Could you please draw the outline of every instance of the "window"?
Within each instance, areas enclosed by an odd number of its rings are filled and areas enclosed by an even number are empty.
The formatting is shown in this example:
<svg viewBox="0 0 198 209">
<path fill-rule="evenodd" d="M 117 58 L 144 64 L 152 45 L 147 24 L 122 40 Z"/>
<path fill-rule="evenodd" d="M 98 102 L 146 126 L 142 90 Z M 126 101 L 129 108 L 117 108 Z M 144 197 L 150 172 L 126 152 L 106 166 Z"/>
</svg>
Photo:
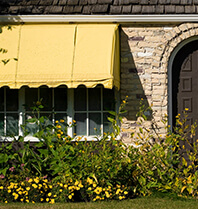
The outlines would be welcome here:
<svg viewBox="0 0 198 209">
<path fill-rule="evenodd" d="M 56 120 L 64 119 L 67 123 L 71 123 L 74 119 L 76 122 L 76 126 L 68 129 L 68 133 L 72 138 L 74 134 L 86 136 L 91 136 L 108 131 L 110 127 L 107 119 L 109 110 L 115 110 L 115 90 L 106 89 L 101 86 L 89 89 L 83 86 L 80 86 L 75 89 L 69 89 L 65 86 L 60 86 L 56 88 L 49 88 L 44 86 L 37 88 L 22 87 L 21 89 L 10 89 L 6 87 L 0 88 L 0 136 L 12 136 L 23 135 L 21 126 L 25 121 L 33 116 L 31 108 L 38 101 L 40 101 L 44 107 L 39 113 L 38 117 L 43 116 L 47 116 L 48 122 L 54 124 Z M 26 125 L 31 136 L 37 131 L 37 127 L 33 122 Z"/>
</svg>

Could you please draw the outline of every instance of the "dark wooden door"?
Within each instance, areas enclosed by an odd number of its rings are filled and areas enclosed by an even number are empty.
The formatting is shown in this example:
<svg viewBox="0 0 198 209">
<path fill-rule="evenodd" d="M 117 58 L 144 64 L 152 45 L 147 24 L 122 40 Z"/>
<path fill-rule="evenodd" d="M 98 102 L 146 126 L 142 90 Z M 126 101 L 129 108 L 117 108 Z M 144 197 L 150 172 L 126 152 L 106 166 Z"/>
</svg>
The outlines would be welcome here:
<svg viewBox="0 0 198 209">
<path fill-rule="evenodd" d="M 198 40 L 189 43 L 184 46 L 177 54 L 175 58 L 173 63 L 172 76 L 172 90 L 173 112 L 173 121 L 175 121 L 175 116 L 179 113 L 181 114 L 185 109 L 185 108 L 189 109 L 186 111 L 188 114 L 188 121 L 189 125 L 193 123 L 198 120 Z"/>
<path fill-rule="evenodd" d="M 177 97 L 178 109 L 178 113 L 182 113 L 185 109 L 189 117 L 188 118 L 186 124 L 191 125 L 198 120 L 198 48 L 194 50 L 190 51 L 186 58 L 183 60 L 179 76 L 178 91 Z"/>
<path fill-rule="evenodd" d="M 172 76 L 172 85 L 173 89 L 172 90 L 173 112 L 173 125 L 175 125 L 175 118 L 178 113 L 180 113 L 182 118 L 184 116 L 183 112 L 185 108 L 188 116 L 187 118 L 186 125 L 191 125 L 196 122 L 198 122 L 198 41 L 194 41 L 185 45 L 177 54 L 175 58 L 173 63 Z M 181 153 L 187 160 L 188 158 L 186 154 L 186 149 L 191 149 L 187 141 L 181 141 L 180 144 L 182 148 L 185 144 L 185 149 L 182 149 Z M 192 138 L 189 133 L 188 137 L 188 141 L 192 144 L 194 140 L 198 138 L 198 130 L 196 136 Z"/>
</svg>

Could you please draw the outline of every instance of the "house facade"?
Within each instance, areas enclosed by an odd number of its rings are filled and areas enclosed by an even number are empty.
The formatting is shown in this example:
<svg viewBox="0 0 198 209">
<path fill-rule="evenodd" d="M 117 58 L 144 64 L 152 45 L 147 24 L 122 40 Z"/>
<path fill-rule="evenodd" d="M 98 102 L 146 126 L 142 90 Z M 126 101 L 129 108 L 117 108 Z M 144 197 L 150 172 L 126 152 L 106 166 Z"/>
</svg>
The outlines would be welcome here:
<svg viewBox="0 0 198 209">
<path fill-rule="evenodd" d="M 189 124 L 195 122 L 198 118 L 198 98 L 196 93 L 198 89 L 197 67 L 198 53 L 198 0 L 192 0 L 25 0 L 9 0 L 0 2 L 0 22 L 15 25 L 22 25 L 21 34 L 22 38 L 28 26 L 45 27 L 49 29 L 48 33 L 53 33 L 49 28 L 53 25 L 62 24 L 73 27 L 75 25 L 81 32 L 85 26 L 88 35 L 90 34 L 91 47 L 82 46 L 82 49 L 89 48 L 88 53 L 93 55 L 92 59 L 97 63 L 97 70 L 92 63 L 85 69 L 89 68 L 87 75 L 83 77 L 86 73 L 76 77 L 75 81 L 79 79 L 76 85 L 70 86 L 66 82 L 67 92 L 61 87 L 52 89 L 48 88 L 41 89 L 37 87 L 46 84 L 41 82 L 35 86 L 25 82 L 14 89 L 9 82 L 4 85 L 5 78 L 0 81 L 2 94 L 9 99 L 3 99 L 0 113 L 2 118 L 2 133 L 7 130 L 5 123 L 10 124 L 4 119 L 8 112 L 14 119 L 10 126 L 19 124 L 20 118 L 20 107 L 29 95 L 33 95 L 27 102 L 36 100 L 44 95 L 51 95 L 45 102 L 50 106 L 42 114 L 48 114 L 55 105 L 56 116 L 51 115 L 54 120 L 60 114 L 59 120 L 65 113 L 68 123 L 75 119 L 79 128 L 70 131 L 70 136 L 74 133 L 87 136 L 94 134 L 93 129 L 105 129 L 105 117 L 108 113 L 104 107 L 108 106 L 108 110 L 112 109 L 111 102 L 116 95 L 117 100 L 123 101 L 128 95 L 126 108 L 127 112 L 121 125 L 123 141 L 128 144 L 132 143 L 131 133 L 138 128 L 136 124 L 136 115 L 139 110 L 139 104 L 142 98 L 146 107 L 151 107 L 152 111 L 145 112 L 149 119 L 143 124 L 150 129 L 155 121 L 156 131 L 163 136 L 166 132 L 162 119 L 164 115 L 168 115 L 168 123 L 173 127 L 175 116 L 185 109 L 189 115 Z M 111 74 L 113 81 L 103 82 L 97 76 L 104 57 L 114 56 L 114 65 L 103 67 L 109 71 L 114 71 L 119 65 L 119 79 L 117 76 L 118 70 Z M 86 76 L 94 74 L 100 87 L 94 88 L 96 84 L 90 85 L 85 84 Z M 24 54 L 35 46 L 31 45 L 25 47 L 28 42 L 24 42 L 24 48 L 19 50 L 19 54 Z M 43 61 L 32 60 L 38 64 L 36 68 L 40 72 L 48 61 Z M 98 61 L 97 57 L 103 56 L 98 54 L 102 46 L 107 54 Z M 61 29 L 54 34 L 55 39 L 64 39 L 64 32 L 60 37 L 55 34 L 61 34 Z M 82 31 L 81 38 L 76 38 L 76 47 L 87 33 Z M 14 109 L 9 107 L 12 99 L 17 103 Z M 48 69 L 53 75 L 54 70 L 52 64 L 48 64 Z M 50 87 L 56 87 L 65 84 L 61 83 L 53 85 L 46 83 Z M 79 48 L 79 57 L 83 57 L 82 60 L 86 60 Z M 24 66 L 19 59 L 18 69 Z M 89 88 L 76 88 L 82 84 Z M 29 86 L 28 90 L 24 90 L 21 86 Z M 3 86 L 8 86 L 12 88 L 3 90 Z M 41 39 L 47 45 L 48 39 Z M 113 43 L 115 50 L 107 43 Z M 113 37 L 118 31 L 120 36 Z M 108 29 L 111 35 L 105 35 Z M 116 47 L 119 42 L 119 54 Z M 98 30 L 97 35 L 91 32 Z M 31 31 L 25 35 L 30 37 Z M 65 105 L 61 99 L 65 97 Z M 21 60 L 27 60 L 21 55 Z M 60 45 L 62 52 L 65 48 Z M 64 44 L 69 47 L 70 42 Z M 102 25 L 102 30 L 97 29 Z M 31 110 L 25 110 L 27 114 Z M 57 58 L 59 63 L 62 59 Z M 108 27 L 112 27 L 111 32 Z M 73 63 L 77 66 L 77 61 Z M 82 70 L 79 66 L 78 71 Z"/>
</svg>

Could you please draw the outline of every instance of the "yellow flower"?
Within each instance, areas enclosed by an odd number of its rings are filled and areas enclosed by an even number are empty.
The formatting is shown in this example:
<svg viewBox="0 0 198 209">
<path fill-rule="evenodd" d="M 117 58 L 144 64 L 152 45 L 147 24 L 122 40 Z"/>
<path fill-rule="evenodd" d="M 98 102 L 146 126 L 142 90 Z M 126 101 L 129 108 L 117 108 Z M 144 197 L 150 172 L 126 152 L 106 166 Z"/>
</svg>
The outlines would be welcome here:
<svg viewBox="0 0 198 209">
<path fill-rule="evenodd" d="M 66 184 L 65 183 L 64 188 L 67 188 L 68 185 Z"/>
<path fill-rule="evenodd" d="M 102 199 L 98 196 L 96 196 L 96 199 Z"/>
<path fill-rule="evenodd" d="M 53 199 L 51 199 L 50 203 L 53 204 L 55 203 L 55 200 Z"/>
<path fill-rule="evenodd" d="M 71 199 L 72 199 L 72 195 L 69 195 L 68 198 Z"/>
<path fill-rule="evenodd" d="M 53 145 L 48 146 L 51 148 L 53 148 Z"/>
<path fill-rule="evenodd" d="M 14 197 L 15 201 L 17 199 L 19 195 L 17 193 Z"/>
<path fill-rule="evenodd" d="M 49 200 L 49 198 L 46 198 L 46 202 L 50 201 Z"/>
<path fill-rule="evenodd" d="M 93 191 L 97 194 L 100 194 L 102 191 L 102 187 L 98 187 Z"/>
<path fill-rule="evenodd" d="M 32 201 L 33 204 L 36 202 Z"/>
<path fill-rule="evenodd" d="M 30 183 L 34 180 L 31 179 L 29 179 L 28 182 Z"/>
<path fill-rule="evenodd" d="M 3 189 L 3 186 L 0 186 L 0 189 Z"/>
<path fill-rule="evenodd" d="M 49 198 L 52 194 L 53 193 L 48 193 Z"/>
<path fill-rule="evenodd" d="M 64 190 L 61 189 L 58 191 L 62 192 Z"/>
<path fill-rule="evenodd" d="M 57 137 L 60 138 L 61 138 L 61 134 L 57 134 Z"/>
<path fill-rule="evenodd" d="M 81 188 L 85 187 L 83 186 L 81 182 L 78 186 Z"/>
<path fill-rule="evenodd" d="M 30 187 L 26 187 L 26 190 L 29 191 L 30 189 Z"/>
<path fill-rule="evenodd" d="M 34 178 L 34 182 L 38 184 L 39 182 L 39 178 Z"/>
<path fill-rule="evenodd" d="M 96 187 L 98 185 L 95 183 L 93 183 L 93 187 Z"/>
<path fill-rule="evenodd" d="M 56 120 L 55 123 L 58 123 L 60 121 Z"/>
<path fill-rule="evenodd" d="M 59 121 L 62 123 L 65 121 L 62 119 Z"/>
<path fill-rule="evenodd" d="M 38 186 L 36 184 L 32 184 L 32 187 L 37 188 Z"/>
<path fill-rule="evenodd" d="M 52 185 L 49 185 L 50 190 L 52 187 Z"/>
<path fill-rule="evenodd" d="M 119 200 L 122 200 L 124 198 L 121 196 L 119 196 Z"/>
<path fill-rule="evenodd" d="M 41 203 L 44 199 L 42 198 L 40 199 Z"/>
<path fill-rule="evenodd" d="M 105 190 L 105 194 L 108 199 L 110 196 L 108 192 L 106 191 Z"/>
<path fill-rule="evenodd" d="M 190 108 L 185 108 L 185 111 L 188 111 L 189 109 Z"/>
<path fill-rule="evenodd" d="M 93 184 L 93 180 L 88 177 L 87 180 L 87 181 L 89 184 Z"/>
<path fill-rule="evenodd" d="M 127 195 L 129 193 L 126 191 L 124 191 L 124 194 Z"/>
<path fill-rule="evenodd" d="M 119 194 L 121 190 L 119 189 L 117 189 L 116 194 Z"/>
<path fill-rule="evenodd" d="M 60 187 L 63 187 L 63 185 L 64 184 L 60 183 Z"/>
<path fill-rule="evenodd" d="M 74 121 L 73 119 L 73 123 L 76 123 L 75 119 Z"/>
<path fill-rule="evenodd" d="M 5 201 L 6 204 L 9 202 Z"/>
</svg>

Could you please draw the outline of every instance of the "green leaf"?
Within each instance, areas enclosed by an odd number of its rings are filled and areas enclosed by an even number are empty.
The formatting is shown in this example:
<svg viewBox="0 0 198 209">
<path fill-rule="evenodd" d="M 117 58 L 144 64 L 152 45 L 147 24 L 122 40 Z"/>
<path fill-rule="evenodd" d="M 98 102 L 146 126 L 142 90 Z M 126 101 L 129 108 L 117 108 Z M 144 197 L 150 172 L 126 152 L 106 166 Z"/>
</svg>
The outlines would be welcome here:
<svg viewBox="0 0 198 209">
<path fill-rule="evenodd" d="M 38 149 L 39 152 L 45 156 L 48 155 L 48 150 L 46 149 Z"/>
<path fill-rule="evenodd" d="M 8 160 L 9 159 L 7 154 L 0 154 L 0 163 L 6 163 Z"/>
<path fill-rule="evenodd" d="M 116 112 L 114 111 L 108 111 L 108 113 L 114 116 L 116 116 Z"/>
<path fill-rule="evenodd" d="M 112 123 L 115 121 L 113 118 L 109 117 L 106 118 Z"/>
<path fill-rule="evenodd" d="M 0 169 L 0 173 L 1 173 L 5 176 L 7 171 L 9 167 L 8 166 L 3 169 Z"/>
</svg>

